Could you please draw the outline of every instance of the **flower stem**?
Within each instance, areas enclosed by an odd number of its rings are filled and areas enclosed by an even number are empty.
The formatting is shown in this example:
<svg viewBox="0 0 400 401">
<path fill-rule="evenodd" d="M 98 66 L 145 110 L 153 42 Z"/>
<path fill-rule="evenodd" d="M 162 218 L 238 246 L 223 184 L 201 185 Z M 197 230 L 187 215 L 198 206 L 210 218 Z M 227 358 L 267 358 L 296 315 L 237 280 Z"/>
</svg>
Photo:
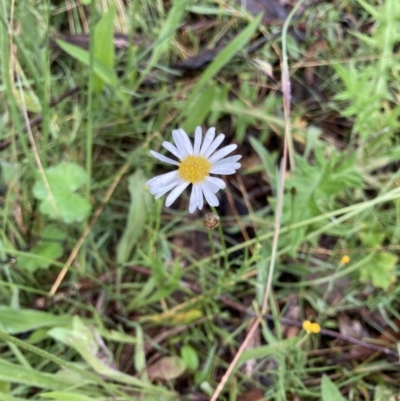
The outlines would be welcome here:
<svg viewBox="0 0 400 401">
<path fill-rule="evenodd" d="M 224 262 L 225 272 L 229 271 L 228 270 L 229 266 L 228 254 L 225 240 L 221 222 L 218 225 L 218 230 L 224 257 Z M 215 207 L 211 206 L 211 209 L 214 214 L 218 215 L 217 211 L 216 211 Z"/>
</svg>

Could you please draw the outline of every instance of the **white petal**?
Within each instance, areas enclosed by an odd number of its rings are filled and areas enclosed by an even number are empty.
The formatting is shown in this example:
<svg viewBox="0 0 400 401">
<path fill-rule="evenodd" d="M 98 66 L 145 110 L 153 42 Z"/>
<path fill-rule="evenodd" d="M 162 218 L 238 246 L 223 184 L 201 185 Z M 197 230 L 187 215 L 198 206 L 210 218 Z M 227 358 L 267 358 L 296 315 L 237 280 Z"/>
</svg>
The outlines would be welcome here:
<svg viewBox="0 0 400 401">
<path fill-rule="evenodd" d="M 231 152 L 237 148 L 237 146 L 236 144 L 232 144 L 222 148 L 209 158 L 209 162 L 213 163 L 221 159 Z"/>
<path fill-rule="evenodd" d="M 236 170 L 230 165 L 226 165 L 228 166 L 221 166 L 213 167 L 210 171 L 211 174 L 228 175 L 237 173 L 236 172 Z"/>
<path fill-rule="evenodd" d="M 186 188 L 190 183 L 188 182 L 182 182 L 170 193 L 166 199 L 166 202 L 165 204 L 168 208 L 178 197 Z"/>
<path fill-rule="evenodd" d="M 181 183 L 179 181 L 175 181 L 173 182 L 161 189 L 160 189 L 155 193 L 152 194 L 156 194 L 155 199 L 158 199 L 171 190 Z"/>
<path fill-rule="evenodd" d="M 217 193 L 220 189 L 219 186 L 215 185 L 213 182 L 209 181 L 205 181 L 201 184 L 203 185 L 202 187 L 203 189 L 203 186 L 207 186 L 213 193 Z"/>
<path fill-rule="evenodd" d="M 211 128 L 209 128 L 205 136 L 203 144 L 200 151 L 200 155 L 204 155 L 206 153 L 213 141 L 215 136 L 215 128 L 213 127 Z"/>
<path fill-rule="evenodd" d="M 204 157 L 208 158 L 218 147 L 222 142 L 224 140 L 225 136 L 224 134 L 219 134 L 215 139 L 207 151 L 204 155 Z"/>
<path fill-rule="evenodd" d="M 206 182 L 202 184 L 201 188 L 207 201 L 210 206 L 218 206 L 219 204 L 219 202 L 217 198 L 213 192 L 209 187 L 207 182 Z"/>
<path fill-rule="evenodd" d="M 218 161 L 213 163 L 213 166 L 219 166 L 225 164 L 238 164 L 240 163 L 234 163 L 242 158 L 242 156 L 240 155 L 234 155 L 236 156 L 232 156 L 225 158 L 224 158 Z M 239 165 L 238 169 L 240 167 Z"/>
<path fill-rule="evenodd" d="M 229 170 L 236 170 L 240 168 L 242 164 L 238 163 L 222 163 L 220 164 L 214 164 L 210 172 L 214 174 L 223 174 L 225 173 L 221 173 L 213 172 L 212 170 L 218 171 L 222 171 L 222 169 Z"/>
<path fill-rule="evenodd" d="M 172 132 L 175 143 L 177 146 L 179 150 L 182 155 L 182 159 L 188 155 L 192 155 L 193 153 L 193 147 L 188 136 L 183 129 L 179 129 L 177 130 L 173 130 Z"/>
<path fill-rule="evenodd" d="M 150 187 L 160 185 L 167 185 L 171 182 L 175 180 L 179 180 L 178 176 L 178 172 L 179 171 L 175 170 L 152 178 L 146 182 L 146 185 Z"/>
<path fill-rule="evenodd" d="M 187 151 L 185 144 L 184 139 L 182 139 L 182 136 L 179 130 L 173 130 L 172 133 L 174 141 L 178 150 L 181 155 L 181 160 L 185 158 L 189 153 Z"/>
<path fill-rule="evenodd" d="M 179 165 L 179 163 L 178 162 L 163 155 L 159 153 L 152 150 L 150 150 L 150 153 L 156 158 L 166 163 L 172 164 L 175 165 Z"/>
<path fill-rule="evenodd" d="M 189 212 L 193 213 L 198 207 L 200 211 L 203 207 L 203 194 L 200 187 L 200 184 L 194 184 L 192 190 L 192 191 L 190 199 Z"/>
<path fill-rule="evenodd" d="M 197 156 L 199 155 L 201 142 L 202 140 L 202 130 L 200 126 L 197 126 L 195 132 L 194 151 L 194 155 Z"/>
<path fill-rule="evenodd" d="M 183 158 L 182 157 L 178 149 L 172 144 L 170 142 L 164 141 L 162 144 L 163 147 L 173 154 L 179 159 Z"/>
<path fill-rule="evenodd" d="M 183 129 L 179 129 L 178 131 L 180 132 L 182 139 L 184 142 L 186 149 L 188 153 L 188 154 L 193 155 L 193 146 L 189 137 Z"/>
<path fill-rule="evenodd" d="M 227 186 L 226 185 L 224 181 L 222 179 L 215 177 L 208 176 L 207 178 L 206 176 L 206 182 L 207 180 L 210 184 L 211 183 L 217 187 L 218 187 L 218 190 L 223 189 Z M 216 192 L 218 191 L 214 191 L 214 193 Z"/>
<path fill-rule="evenodd" d="M 201 190 L 201 185 L 199 184 L 197 185 L 198 189 L 198 206 L 199 210 L 202 210 L 204 204 L 203 193 L 202 188 Z"/>
</svg>

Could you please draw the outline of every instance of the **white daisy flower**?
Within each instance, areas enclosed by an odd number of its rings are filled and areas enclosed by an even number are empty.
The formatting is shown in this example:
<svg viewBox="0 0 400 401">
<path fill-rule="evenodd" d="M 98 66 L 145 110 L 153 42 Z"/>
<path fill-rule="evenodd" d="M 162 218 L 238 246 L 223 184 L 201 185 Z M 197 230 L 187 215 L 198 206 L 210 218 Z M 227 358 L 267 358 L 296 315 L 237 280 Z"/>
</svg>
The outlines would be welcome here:
<svg viewBox="0 0 400 401">
<path fill-rule="evenodd" d="M 172 190 L 165 201 L 168 208 L 191 183 L 193 187 L 190 198 L 189 211 L 192 214 L 197 208 L 201 210 L 203 207 L 203 195 L 210 206 L 218 206 L 219 202 L 215 194 L 221 189 L 225 188 L 225 183 L 222 179 L 214 177 L 209 174 L 218 174 L 225 175 L 234 174 L 241 165 L 237 161 L 242 157 L 239 155 L 224 157 L 236 149 L 237 145 L 229 145 L 224 147 L 217 151 L 216 150 L 225 138 L 225 134 L 219 134 L 215 139 L 215 128 L 208 129 L 202 144 L 202 132 L 201 127 L 197 127 L 195 131 L 194 147 L 188 136 L 183 129 L 173 130 L 172 133 L 176 147 L 171 143 L 166 141 L 162 143 L 163 147 L 169 151 L 180 160 L 179 162 L 169 158 L 161 154 L 151 150 L 151 154 L 158 159 L 164 162 L 178 166 L 177 170 L 155 177 L 147 181 L 150 191 L 157 199 Z"/>
</svg>

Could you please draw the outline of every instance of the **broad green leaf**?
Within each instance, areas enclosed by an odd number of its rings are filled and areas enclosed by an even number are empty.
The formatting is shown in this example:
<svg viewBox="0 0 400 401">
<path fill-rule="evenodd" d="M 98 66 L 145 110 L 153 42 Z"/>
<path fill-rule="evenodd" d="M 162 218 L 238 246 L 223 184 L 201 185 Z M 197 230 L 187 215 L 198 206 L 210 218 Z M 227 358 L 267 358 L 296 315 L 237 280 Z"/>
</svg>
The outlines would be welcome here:
<svg viewBox="0 0 400 401">
<path fill-rule="evenodd" d="M 17 266 L 23 269 L 27 269 L 31 271 L 35 271 L 39 268 L 48 268 L 51 264 L 51 260 L 56 260 L 63 255 L 63 246 L 62 242 L 66 237 L 65 231 L 54 225 L 48 225 L 43 231 L 38 242 L 25 254 L 17 258 Z M 29 257 L 32 255 L 41 256 L 49 260 L 45 260 Z"/>
<path fill-rule="evenodd" d="M 204 88 L 223 67 L 228 64 L 231 59 L 247 44 L 258 27 L 263 15 L 260 13 L 253 21 L 249 23 L 247 27 L 230 42 L 218 55 L 203 73 L 201 77 L 198 81 L 186 103 L 186 107 L 183 113 L 188 116 L 192 111 L 193 107 L 197 101 L 200 93 L 204 90 Z"/>
<path fill-rule="evenodd" d="M 98 77 L 106 83 L 114 87 L 117 87 L 119 83 L 118 79 L 114 71 L 99 60 L 95 58 L 94 62 L 93 71 Z M 85 50 L 58 39 L 56 41 L 59 46 L 67 53 L 82 63 L 86 66 L 89 66 L 90 62 L 90 57 L 89 52 Z"/>
<path fill-rule="evenodd" d="M 387 290 L 394 281 L 395 280 L 394 269 L 397 263 L 398 257 L 390 253 L 386 252 L 374 252 L 369 255 L 364 259 L 364 263 L 360 270 L 360 279 L 364 282 L 371 282 L 375 287 L 380 288 Z"/>
<path fill-rule="evenodd" d="M 125 229 L 117 247 L 117 263 L 124 263 L 128 261 L 131 255 L 132 251 L 143 231 L 149 205 L 152 200 L 151 196 L 145 185 L 146 179 L 141 170 L 138 170 L 129 177 L 130 206 Z"/>
<path fill-rule="evenodd" d="M 183 125 L 184 130 L 187 132 L 193 132 L 197 126 L 201 126 L 210 112 L 213 102 L 216 90 L 216 83 L 213 83 L 201 94 L 196 103 L 196 107 L 197 113 L 190 113 Z"/>
<path fill-rule="evenodd" d="M 56 375 L 47 373 L 40 372 L 39 370 L 29 368 L 9 362 L 3 359 L 0 359 L 0 380 L 18 384 L 22 384 L 34 387 L 57 390 L 62 390 L 70 387 L 72 383 L 69 383 L 64 381 Z"/>
<path fill-rule="evenodd" d="M 10 334 L 15 334 L 27 332 L 45 327 L 64 326 L 69 325 L 73 319 L 69 316 L 57 316 L 47 312 L 27 309 L 15 309 L 8 306 L 0 306 L 0 321 L 2 326 L 2 330 Z"/>
<path fill-rule="evenodd" d="M 113 380 L 140 387 L 146 387 L 146 383 L 134 377 L 118 371 L 113 365 L 112 355 L 106 347 L 99 333 L 93 328 L 87 327 L 77 316 L 73 316 L 72 329 L 62 328 L 53 328 L 47 333 L 54 339 L 74 348 L 89 365 L 99 374 Z"/>
<path fill-rule="evenodd" d="M 181 357 L 183 361 L 184 361 L 187 367 L 194 371 L 198 370 L 199 362 L 199 357 L 197 352 L 194 348 L 189 345 L 184 345 L 181 349 Z"/>
<path fill-rule="evenodd" d="M 108 68 L 112 69 L 114 65 L 115 55 L 114 45 L 113 41 L 114 37 L 113 26 L 115 14 L 115 4 L 112 4 L 107 13 L 104 14 L 96 26 L 94 36 L 94 57 L 103 63 Z M 104 85 L 104 80 L 100 79 L 97 75 L 94 78 L 94 91 L 99 94 L 102 90 Z"/>
<path fill-rule="evenodd" d="M 48 189 L 40 176 L 33 187 L 34 196 L 41 201 L 39 209 L 41 213 L 55 219 L 61 218 L 65 223 L 69 223 L 82 221 L 89 216 L 91 208 L 90 202 L 85 198 L 74 192 L 87 182 L 87 174 L 83 168 L 76 164 L 72 163 L 62 163 L 54 167 L 48 168 L 45 173 L 51 194 L 49 194 Z"/>
<path fill-rule="evenodd" d="M 321 397 L 322 401 L 346 401 L 334 383 L 330 380 L 328 376 L 324 375 L 322 379 L 321 388 Z"/>
</svg>

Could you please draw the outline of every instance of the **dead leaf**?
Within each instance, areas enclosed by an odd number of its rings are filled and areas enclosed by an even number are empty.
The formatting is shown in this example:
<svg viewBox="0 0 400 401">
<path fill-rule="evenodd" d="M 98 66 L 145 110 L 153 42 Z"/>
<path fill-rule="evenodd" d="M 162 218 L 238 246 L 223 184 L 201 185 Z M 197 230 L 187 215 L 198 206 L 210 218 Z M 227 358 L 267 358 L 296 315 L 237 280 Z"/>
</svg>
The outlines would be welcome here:
<svg viewBox="0 0 400 401">
<path fill-rule="evenodd" d="M 237 401 L 259 401 L 264 400 L 262 401 L 267 401 L 266 397 L 265 399 L 264 396 L 264 395 L 262 391 L 258 389 L 252 389 L 238 396 Z"/>
<path fill-rule="evenodd" d="M 364 329 L 360 321 L 356 319 L 351 319 L 347 314 L 343 313 L 339 313 L 337 318 L 338 320 L 338 325 L 340 333 L 345 336 L 352 337 L 359 339 L 363 338 L 364 336 L 368 334 Z"/>
<path fill-rule="evenodd" d="M 186 366 L 183 360 L 176 356 L 164 357 L 157 361 L 146 370 L 150 379 L 156 379 L 171 380 L 177 378 L 183 374 L 186 370 Z"/>
</svg>

